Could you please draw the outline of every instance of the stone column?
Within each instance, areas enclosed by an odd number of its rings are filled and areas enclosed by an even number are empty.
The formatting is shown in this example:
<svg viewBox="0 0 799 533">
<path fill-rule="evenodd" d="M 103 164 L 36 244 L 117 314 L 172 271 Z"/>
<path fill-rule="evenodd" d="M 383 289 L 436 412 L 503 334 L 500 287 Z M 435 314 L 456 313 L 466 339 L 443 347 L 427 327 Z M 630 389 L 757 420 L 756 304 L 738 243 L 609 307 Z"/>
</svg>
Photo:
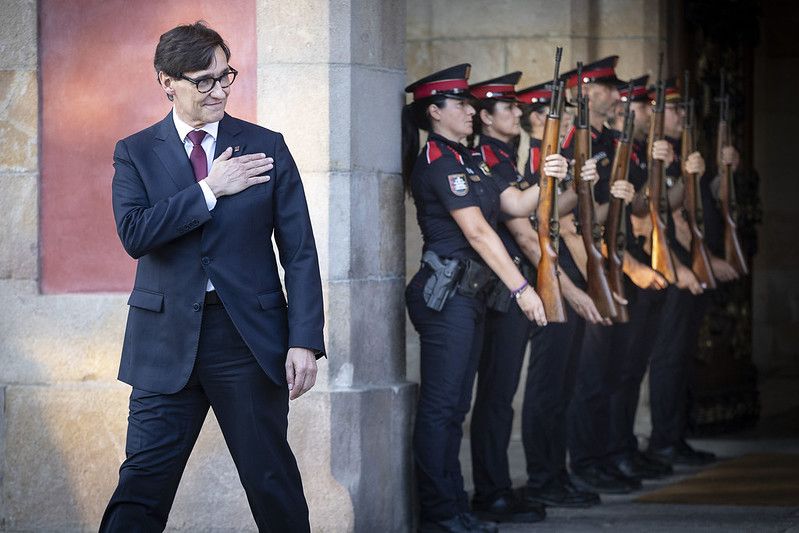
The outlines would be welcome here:
<svg viewBox="0 0 799 533">
<path fill-rule="evenodd" d="M 410 420 L 414 387 L 405 381 L 404 338 L 404 257 L 403 194 L 400 172 L 400 118 L 404 77 L 404 3 L 387 0 L 310 0 L 288 3 L 277 0 L 260 2 L 257 14 L 258 48 L 258 116 L 260 124 L 283 133 L 302 173 L 319 250 L 326 303 L 328 359 L 321 361 L 317 386 L 303 401 L 291 405 L 290 440 L 297 451 L 309 501 L 313 529 L 320 531 L 406 531 L 410 526 Z"/>
</svg>

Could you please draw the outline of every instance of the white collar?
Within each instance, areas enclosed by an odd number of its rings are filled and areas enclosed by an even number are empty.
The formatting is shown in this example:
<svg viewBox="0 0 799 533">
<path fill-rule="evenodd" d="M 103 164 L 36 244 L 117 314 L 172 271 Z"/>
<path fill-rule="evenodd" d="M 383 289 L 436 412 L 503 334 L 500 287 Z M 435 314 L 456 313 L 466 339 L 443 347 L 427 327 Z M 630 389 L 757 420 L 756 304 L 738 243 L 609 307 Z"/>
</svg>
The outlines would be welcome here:
<svg viewBox="0 0 799 533">
<path fill-rule="evenodd" d="M 179 118 L 174 107 L 173 108 L 172 117 L 181 142 L 185 142 L 187 134 L 196 129 L 192 127 Z M 200 129 L 204 131 L 215 140 L 216 140 L 218 132 L 219 121 L 211 123 L 205 125 Z"/>
</svg>

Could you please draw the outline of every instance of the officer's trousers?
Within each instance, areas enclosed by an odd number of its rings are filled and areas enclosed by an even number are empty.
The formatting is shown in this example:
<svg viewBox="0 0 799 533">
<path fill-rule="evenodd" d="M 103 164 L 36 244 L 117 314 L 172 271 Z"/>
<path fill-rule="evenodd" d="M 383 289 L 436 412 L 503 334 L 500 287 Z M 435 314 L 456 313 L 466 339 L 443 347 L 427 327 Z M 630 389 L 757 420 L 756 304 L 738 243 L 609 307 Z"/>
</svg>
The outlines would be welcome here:
<svg viewBox="0 0 799 533">
<path fill-rule="evenodd" d="M 485 334 L 478 370 L 476 396 L 473 408 L 470 428 L 472 461 L 476 500 L 491 502 L 512 487 L 507 453 L 512 430 L 514 412 L 511 405 L 518 385 L 526 347 L 532 328 L 532 324 L 514 301 L 511 301 L 508 311 L 504 313 L 489 309 L 486 313 Z"/>
<path fill-rule="evenodd" d="M 440 312 L 427 308 L 423 300 L 423 286 L 430 274 L 429 270 L 423 268 L 411 281 L 406 290 L 406 303 L 410 318 L 420 337 L 420 357 L 421 379 L 413 439 L 414 462 L 422 520 L 438 521 L 469 510 L 459 459 L 463 422 L 470 406 L 473 383 L 482 344 L 485 308 L 484 300 L 456 294 L 450 298 Z"/>
<path fill-rule="evenodd" d="M 568 417 L 569 423 L 568 436 L 570 463 L 573 470 L 578 470 L 602 463 L 607 459 L 610 422 L 610 398 L 620 385 L 620 368 L 627 350 L 629 339 L 629 324 L 615 324 L 608 326 L 597 324 L 587 324 L 580 352 L 574 395 L 569 408 Z"/>
<path fill-rule="evenodd" d="M 649 443 L 650 449 L 658 449 L 676 444 L 683 436 L 686 424 L 686 406 L 688 377 L 690 360 L 686 356 L 686 339 L 688 332 L 688 327 L 693 315 L 692 306 L 694 298 L 689 291 L 670 286 L 666 290 L 665 301 L 663 307 L 661 323 L 650 360 L 650 373 L 649 377 L 652 430 Z"/>
<path fill-rule="evenodd" d="M 610 417 L 608 447 L 609 458 L 616 460 L 631 456 L 638 448 L 638 442 L 634 432 L 634 424 L 641 383 L 652 354 L 657 335 L 661 328 L 662 318 L 666 296 L 663 291 L 635 288 L 628 289 L 630 303 L 628 309 L 630 317 L 628 324 L 630 336 L 626 353 L 619 365 L 619 384 L 610 396 Z"/>
<path fill-rule="evenodd" d="M 630 311 L 630 340 L 626 355 L 621 366 L 621 383 L 611 398 L 611 420 L 608 446 L 610 457 L 619 458 L 638 450 L 638 440 L 634 433 L 635 414 L 639 399 L 641 382 L 649 365 L 650 405 L 653 429 L 650 439 L 650 447 L 657 448 L 671 445 L 681 438 L 684 430 L 689 359 L 686 356 L 686 336 L 691 316 L 691 294 L 672 285 L 661 291 L 637 289 Z"/>
<path fill-rule="evenodd" d="M 685 359 L 687 377 L 686 382 L 687 393 L 686 394 L 686 404 L 683 411 L 684 418 L 682 422 L 681 437 L 684 437 L 689 425 L 690 412 L 692 407 L 697 386 L 696 381 L 696 370 L 698 362 L 697 356 L 699 348 L 699 337 L 709 303 L 709 296 L 706 292 L 700 295 L 691 297 L 691 312 L 686 328 Z"/>
<path fill-rule="evenodd" d="M 527 485 L 532 488 L 539 488 L 562 477 L 566 472 L 566 441 L 567 425 L 566 412 L 574 391 L 575 376 L 586 322 L 567 304 L 567 323 L 550 323 L 533 331 L 522 413 L 522 435 L 527 467 Z"/>
</svg>

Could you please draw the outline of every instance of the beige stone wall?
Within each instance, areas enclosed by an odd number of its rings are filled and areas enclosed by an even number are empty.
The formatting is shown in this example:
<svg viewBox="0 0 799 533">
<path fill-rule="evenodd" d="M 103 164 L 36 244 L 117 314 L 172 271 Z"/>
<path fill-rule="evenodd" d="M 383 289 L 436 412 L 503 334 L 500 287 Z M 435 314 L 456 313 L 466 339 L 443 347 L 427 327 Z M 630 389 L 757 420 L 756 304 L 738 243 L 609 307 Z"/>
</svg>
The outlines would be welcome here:
<svg viewBox="0 0 799 533">
<path fill-rule="evenodd" d="M 550 80 L 553 74 L 555 47 L 564 46 L 561 73 L 574 68 L 578 60 L 588 62 L 615 54 L 620 56 L 617 72 L 620 78 L 632 78 L 648 73 L 656 75 L 659 47 L 665 47 L 665 0 L 569 0 L 562 2 L 543 0 L 503 0 L 487 4 L 479 0 L 408 0 L 406 62 L 408 83 L 433 72 L 463 62 L 472 63 L 471 81 L 476 82 L 517 70 L 523 71 L 519 88 Z M 406 199 L 406 273 L 410 278 L 418 269 L 422 245 L 412 200 Z M 406 326 L 408 379 L 419 380 L 418 338 L 409 322 Z M 520 412 L 520 399 L 517 394 L 516 411 Z M 527 145 L 523 137 L 521 145 Z"/>
</svg>

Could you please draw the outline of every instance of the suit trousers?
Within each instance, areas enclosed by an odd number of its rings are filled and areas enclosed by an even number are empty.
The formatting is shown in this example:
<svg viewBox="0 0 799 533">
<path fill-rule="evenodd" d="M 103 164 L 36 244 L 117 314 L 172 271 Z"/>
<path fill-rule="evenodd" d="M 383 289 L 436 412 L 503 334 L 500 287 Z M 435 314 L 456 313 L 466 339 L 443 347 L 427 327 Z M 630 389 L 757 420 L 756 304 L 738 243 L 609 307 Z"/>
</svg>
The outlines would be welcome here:
<svg viewBox="0 0 799 533">
<path fill-rule="evenodd" d="M 100 528 L 100 532 L 163 532 L 185 466 L 207 414 L 210 405 L 213 409 L 245 490 L 254 519 L 260 532 L 309 531 L 308 510 L 296 461 L 287 441 L 288 392 L 267 377 L 240 336 L 222 305 L 205 305 L 195 365 L 186 385 L 176 394 L 151 393 L 134 387 L 131 395 L 125 460 L 120 469 L 118 485 L 105 511 Z"/>
<path fill-rule="evenodd" d="M 512 403 L 519 381 L 526 348 L 533 326 L 515 302 L 511 301 L 509 308 L 505 313 L 489 309 L 486 313 L 484 341 L 478 369 L 476 395 L 471 418 L 470 437 L 475 499 L 490 502 L 512 488 L 508 458 L 508 448 L 511 436 L 514 413 Z"/>
<path fill-rule="evenodd" d="M 527 467 L 527 485 L 532 488 L 541 488 L 551 482 L 556 482 L 566 474 L 566 460 L 567 410 L 573 394 L 578 361 L 586 323 L 571 307 L 566 305 L 567 321 L 563 323 L 552 323 L 534 329 L 531 342 L 531 351 L 527 375 L 522 412 L 522 435 Z"/>
<path fill-rule="evenodd" d="M 421 378 L 413 438 L 414 465 L 422 520 L 436 521 L 448 519 L 469 509 L 459 458 L 460 448 L 463 434 L 462 425 L 470 407 L 473 384 L 482 345 L 485 305 L 483 299 L 454 294 L 440 312 L 428 308 L 423 301 L 423 287 L 430 274 L 429 269 L 424 268 L 413 277 L 406 290 L 406 304 L 410 318 L 420 337 L 420 362 Z"/>
<path fill-rule="evenodd" d="M 608 326 L 597 324 L 587 324 L 580 353 L 574 394 L 568 413 L 569 425 L 568 436 L 570 464 L 574 471 L 602 463 L 607 459 L 610 422 L 610 396 L 620 387 L 620 369 L 627 351 L 627 345 L 629 341 L 629 324 L 615 324 Z"/>
</svg>

